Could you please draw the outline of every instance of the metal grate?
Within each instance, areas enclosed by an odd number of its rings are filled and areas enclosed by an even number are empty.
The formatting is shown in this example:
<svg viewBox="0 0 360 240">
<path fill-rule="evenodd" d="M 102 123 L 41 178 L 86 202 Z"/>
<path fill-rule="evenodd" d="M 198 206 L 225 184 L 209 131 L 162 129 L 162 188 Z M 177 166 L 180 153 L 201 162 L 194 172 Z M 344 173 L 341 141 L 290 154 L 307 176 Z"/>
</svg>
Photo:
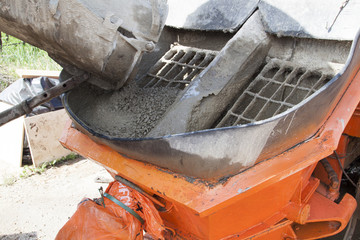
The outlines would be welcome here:
<svg viewBox="0 0 360 240">
<path fill-rule="evenodd" d="M 150 70 L 139 82 L 140 87 L 175 87 L 183 89 L 194 79 L 199 75 L 201 71 L 205 69 L 215 57 L 217 55 L 217 51 L 213 51 L 182 46 L 178 45 L 174 45 Z"/>
<path fill-rule="evenodd" d="M 289 62 L 276 59 L 271 59 L 264 67 L 259 74 L 240 95 L 227 113 L 215 127 L 233 126 L 250 123 L 272 117 L 285 111 L 307 98 L 328 82 L 334 76 L 318 71 L 312 71 L 308 70 L 303 67 L 296 66 Z"/>
</svg>

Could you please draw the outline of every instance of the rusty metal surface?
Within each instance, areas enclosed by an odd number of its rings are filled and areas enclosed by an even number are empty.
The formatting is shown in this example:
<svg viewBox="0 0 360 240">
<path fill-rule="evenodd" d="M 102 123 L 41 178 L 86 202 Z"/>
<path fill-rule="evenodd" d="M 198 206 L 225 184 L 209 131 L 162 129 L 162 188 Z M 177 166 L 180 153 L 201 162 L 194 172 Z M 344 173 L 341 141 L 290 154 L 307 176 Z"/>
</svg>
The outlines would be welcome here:
<svg viewBox="0 0 360 240">
<path fill-rule="evenodd" d="M 328 179 L 330 180 L 329 188 L 330 186 L 331 190 L 335 190 L 337 191 L 339 187 L 339 178 L 337 174 L 334 170 L 330 164 L 327 159 L 322 159 L 320 162 L 323 166 L 325 170 L 328 175 Z"/>
</svg>

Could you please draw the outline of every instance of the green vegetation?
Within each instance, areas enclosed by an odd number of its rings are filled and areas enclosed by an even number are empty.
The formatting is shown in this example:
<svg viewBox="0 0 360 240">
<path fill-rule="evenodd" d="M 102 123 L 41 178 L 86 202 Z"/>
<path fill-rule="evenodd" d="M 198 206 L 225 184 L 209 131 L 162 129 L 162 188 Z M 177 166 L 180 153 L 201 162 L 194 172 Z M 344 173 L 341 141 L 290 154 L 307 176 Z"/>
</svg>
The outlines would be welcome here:
<svg viewBox="0 0 360 240">
<path fill-rule="evenodd" d="M 1 90 L 8 86 L 10 83 L 18 78 L 15 71 L 17 69 L 23 69 L 46 70 L 61 70 L 60 66 L 48 56 L 47 52 L 39 49 L 18 39 L 1 32 L 2 48 L 0 54 L 0 90 Z"/>
<path fill-rule="evenodd" d="M 46 52 L 22 41 L 14 37 L 1 33 L 2 46 L 0 50 L 0 92 L 14 81 L 19 78 L 16 73 L 16 69 L 46 70 L 61 70 L 61 67 L 55 61 L 50 58 Z M 50 167 L 57 166 L 66 161 L 75 159 L 80 156 L 76 154 L 70 154 L 70 155 L 53 161 L 44 163 L 40 167 L 28 166 L 24 166 L 22 173 L 20 175 L 21 178 L 26 178 L 35 174 L 40 174 Z M 5 185 L 11 185 L 16 181 L 17 177 L 10 177 L 5 180 Z"/>
<path fill-rule="evenodd" d="M 76 159 L 80 156 L 78 154 L 72 153 L 68 155 L 59 159 L 58 159 L 48 162 L 43 163 L 42 165 L 38 167 L 30 166 L 25 165 L 22 172 L 20 175 L 21 178 L 26 178 L 31 176 L 35 174 L 40 174 L 44 172 L 47 169 L 51 167 L 57 166 L 67 161 Z"/>
</svg>

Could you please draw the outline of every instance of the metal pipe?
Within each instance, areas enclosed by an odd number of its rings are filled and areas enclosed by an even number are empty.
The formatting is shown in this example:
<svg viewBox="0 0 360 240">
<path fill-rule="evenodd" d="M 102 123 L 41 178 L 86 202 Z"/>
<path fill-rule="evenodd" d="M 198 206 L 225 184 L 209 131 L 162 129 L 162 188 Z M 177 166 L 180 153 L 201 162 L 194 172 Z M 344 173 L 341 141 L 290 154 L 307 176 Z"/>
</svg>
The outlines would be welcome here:
<svg viewBox="0 0 360 240">
<path fill-rule="evenodd" d="M 29 113 L 33 110 L 32 109 L 60 95 L 65 92 L 74 88 L 83 82 L 89 79 L 89 74 L 85 73 L 85 74 L 79 76 L 75 76 L 70 78 L 47 90 L 42 92 L 37 95 L 27 99 L 16 105 L 4 111 L 0 112 L 0 126 L 1 126 L 19 117 Z"/>
</svg>

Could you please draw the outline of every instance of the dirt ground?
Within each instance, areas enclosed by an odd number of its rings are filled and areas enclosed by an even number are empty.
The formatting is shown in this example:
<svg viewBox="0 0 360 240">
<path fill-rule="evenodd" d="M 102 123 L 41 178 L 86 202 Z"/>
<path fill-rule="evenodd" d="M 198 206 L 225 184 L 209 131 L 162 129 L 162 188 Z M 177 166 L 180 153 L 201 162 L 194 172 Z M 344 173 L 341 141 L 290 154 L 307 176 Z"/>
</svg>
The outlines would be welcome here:
<svg viewBox="0 0 360 240">
<path fill-rule="evenodd" d="M 4 162 L 0 162 L 0 240 L 49 240 L 54 239 L 56 235 L 61 228 L 73 214 L 76 211 L 77 205 L 84 197 L 97 198 L 100 196 L 98 190 L 101 186 L 105 189 L 109 183 L 99 183 L 98 179 L 109 181 L 112 179 L 106 170 L 91 160 L 80 158 L 79 159 L 67 161 L 48 169 L 40 175 L 39 173 L 26 178 L 21 178 L 22 168 L 15 167 L 8 165 Z M 0 91 L 11 82 L 15 80 L 2 71 L 0 71 Z M 3 70 L 4 66 L 0 66 L 0 70 Z"/>
<path fill-rule="evenodd" d="M 110 180 L 111 176 L 107 173 L 105 169 L 90 160 L 84 159 L 78 159 L 65 162 L 58 166 L 50 168 L 40 175 L 38 174 L 22 179 L 16 179 L 19 175 L 21 170 L 2 166 L 0 170 L 0 240 L 15 240 L 54 239 L 57 233 L 76 210 L 77 205 L 84 197 L 95 198 L 99 197 L 98 189 L 102 186 L 106 188 L 108 183 L 97 183 L 97 179 Z M 11 183 L 16 180 L 12 185 Z"/>
</svg>

